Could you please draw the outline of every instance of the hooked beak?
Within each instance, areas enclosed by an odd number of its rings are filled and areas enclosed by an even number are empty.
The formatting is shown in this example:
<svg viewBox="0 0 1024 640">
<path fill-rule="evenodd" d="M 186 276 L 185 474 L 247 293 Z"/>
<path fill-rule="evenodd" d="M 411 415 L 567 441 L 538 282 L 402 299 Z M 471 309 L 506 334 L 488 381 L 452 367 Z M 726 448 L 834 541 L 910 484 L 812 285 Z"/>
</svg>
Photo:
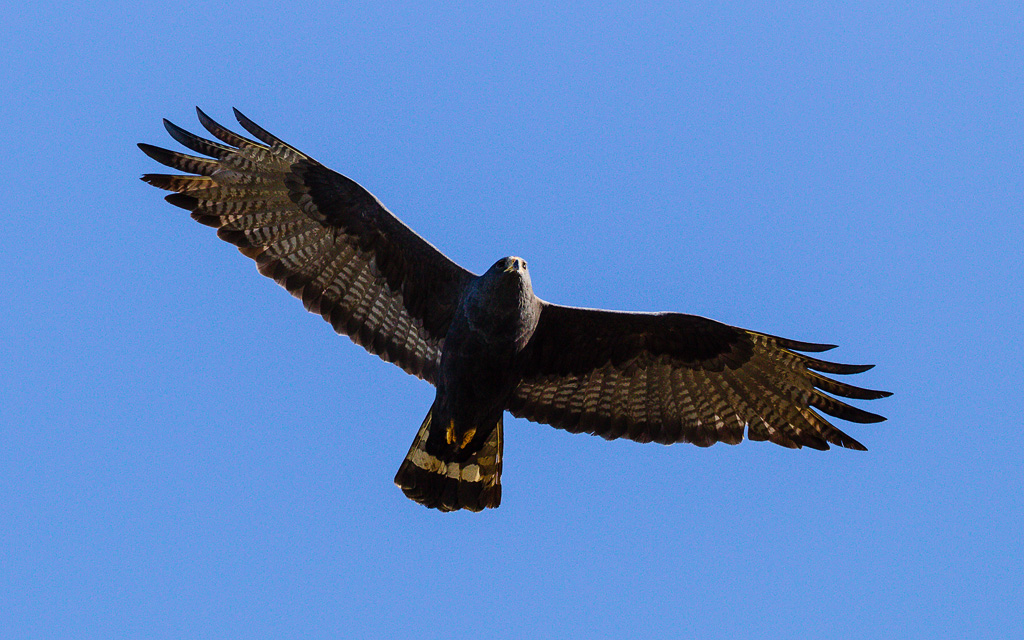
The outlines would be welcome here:
<svg viewBox="0 0 1024 640">
<path fill-rule="evenodd" d="M 524 266 L 524 261 L 520 258 L 510 258 L 508 264 L 504 270 L 505 273 L 510 273 L 515 271 L 519 271 L 523 270 Z"/>
</svg>

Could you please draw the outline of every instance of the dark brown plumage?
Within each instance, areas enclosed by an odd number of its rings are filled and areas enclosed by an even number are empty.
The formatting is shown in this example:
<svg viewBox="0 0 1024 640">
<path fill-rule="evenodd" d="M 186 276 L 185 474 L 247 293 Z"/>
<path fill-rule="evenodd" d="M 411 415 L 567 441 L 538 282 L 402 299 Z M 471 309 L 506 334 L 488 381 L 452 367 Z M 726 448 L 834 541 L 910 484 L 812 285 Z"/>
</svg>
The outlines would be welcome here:
<svg viewBox="0 0 1024 640">
<path fill-rule="evenodd" d="M 566 430 L 642 442 L 739 443 L 744 436 L 795 448 L 828 449 L 830 444 L 861 450 L 865 447 L 829 423 L 820 413 L 861 424 L 885 419 L 832 398 L 877 399 L 891 394 L 852 386 L 821 375 L 859 373 L 871 367 L 829 363 L 800 353 L 823 351 L 833 346 L 793 341 L 736 328 L 705 318 L 675 313 L 644 314 L 564 307 L 536 299 L 525 260 L 504 257 L 479 277 L 457 265 L 399 221 L 365 189 L 267 133 L 235 110 L 238 121 L 258 142 L 236 135 L 197 110 L 202 124 L 220 143 L 200 138 L 165 121 L 166 130 L 182 145 L 207 157 L 192 156 L 144 144 L 138 146 L 156 161 L 192 175 L 146 174 L 142 180 L 173 193 L 166 200 L 186 210 L 256 262 L 260 273 L 276 280 L 303 303 L 367 350 L 438 387 L 435 399 L 395 480 L 409 497 L 429 507 L 445 510 L 494 508 L 500 503 L 503 412 Z"/>
</svg>

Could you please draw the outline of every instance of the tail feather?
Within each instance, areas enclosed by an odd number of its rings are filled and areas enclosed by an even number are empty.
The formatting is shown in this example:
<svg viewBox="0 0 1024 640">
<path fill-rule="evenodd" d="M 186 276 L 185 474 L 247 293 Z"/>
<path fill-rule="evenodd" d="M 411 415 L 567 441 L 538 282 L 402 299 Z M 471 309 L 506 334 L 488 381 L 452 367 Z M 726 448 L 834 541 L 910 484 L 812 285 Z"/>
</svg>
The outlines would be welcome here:
<svg viewBox="0 0 1024 640">
<path fill-rule="evenodd" d="M 395 482 L 409 498 L 428 507 L 446 511 L 465 509 L 476 511 L 499 506 L 501 497 L 500 477 L 502 464 L 503 428 L 501 415 L 492 432 L 478 452 L 463 461 L 445 460 L 427 452 L 426 444 L 431 429 L 433 406 L 425 418 L 407 455 L 396 475 Z"/>
</svg>

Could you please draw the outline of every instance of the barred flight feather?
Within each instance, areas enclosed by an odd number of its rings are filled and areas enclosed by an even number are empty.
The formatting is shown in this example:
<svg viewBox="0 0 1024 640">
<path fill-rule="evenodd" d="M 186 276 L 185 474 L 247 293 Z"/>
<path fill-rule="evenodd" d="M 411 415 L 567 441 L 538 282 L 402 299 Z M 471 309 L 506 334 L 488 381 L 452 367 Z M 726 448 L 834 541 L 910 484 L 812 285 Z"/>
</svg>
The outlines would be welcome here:
<svg viewBox="0 0 1024 640">
<path fill-rule="evenodd" d="M 574 432 L 588 432 L 609 439 L 623 437 L 640 442 L 687 442 L 705 447 L 720 441 L 732 444 L 742 441 L 744 429 L 751 440 L 768 440 L 786 447 L 827 449 L 829 444 L 859 449 L 864 447 L 810 409 L 853 422 L 876 422 L 882 418 L 824 394 L 829 391 L 845 397 L 873 399 L 890 394 L 841 384 L 816 372 L 847 374 L 866 370 L 865 366 L 830 363 L 793 350 L 824 351 L 833 346 L 795 341 L 733 328 L 706 319 L 678 314 L 630 314 L 545 305 L 537 331 L 521 366 L 521 379 L 509 404 L 512 414 Z M 571 361 L 564 359 L 556 345 L 568 339 L 563 331 L 574 322 L 587 324 L 599 337 L 583 359 L 578 351 Z M 718 354 L 709 342 L 677 342 L 665 336 L 685 336 L 672 328 L 706 323 L 697 335 L 718 335 Z M 626 335 L 620 337 L 601 333 L 603 323 Z M 569 372 L 589 368 L 590 374 L 584 377 Z M 555 319 L 545 326 L 544 313 Z M 658 335 L 658 339 L 646 340 L 647 335 Z"/>
<path fill-rule="evenodd" d="M 143 144 L 139 148 L 159 163 L 194 175 L 146 174 L 144 181 L 175 193 L 166 198 L 174 205 L 190 210 L 195 220 L 218 229 L 218 235 L 256 261 L 259 271 L 284 286 L 310 310 L 327 319 L 338 332 L 349 335 L 360 345 L 411 373 L 432 382 L 447 326 L 456 307 L 458 294 L 472 275 L 442 255 L 385 210 L 374 197 L 356 183 L 334 173 L 272 135 L 235 110 L 236 119 L 259 143 L 226 129 L 197 108 L 200 123 L 220 142 L 205 139 L 165 120 L 165 128 L 183 146 L 206 157 L 193 156 Z M 377 264 L 405 264 L 408 259 L 419 265 L 419 270 L 392 270 L 387 274 L 380 273 Z M 330 178 L 330 193 L 318 193 L 318 184 L 308 184 L 302 179 L 312 171 L 320 182 Z"/>
</svg>

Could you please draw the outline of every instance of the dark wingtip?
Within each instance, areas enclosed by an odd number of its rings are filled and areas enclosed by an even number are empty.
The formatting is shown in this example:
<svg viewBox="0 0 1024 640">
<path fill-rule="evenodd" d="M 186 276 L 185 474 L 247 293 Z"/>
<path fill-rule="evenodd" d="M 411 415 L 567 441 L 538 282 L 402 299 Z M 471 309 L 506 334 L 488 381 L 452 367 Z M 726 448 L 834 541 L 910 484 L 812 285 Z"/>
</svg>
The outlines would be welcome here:
<svg viewBox="0 0 1024 640">
<path fill-rule="evenodd" d="M 829 438 L 829 442 L 847 449 L 861 451 L 867 451 L 867 447 L 844 432 L 836 430 L 835 437 Z"/>
<path fill-rule="evenodd" d="M 822 343 L 811 343 L 795 341 L 794 346 L 790 348 L 800 351 L 809 352 L 825 352 L 837 348 L 838 345 Z"/>
<path fill-rule="evenodd" d="M 248 126 L 255 126 L 255 123 L 242 113 L 238 108 L 232 107 L 232 109 L 234 116 L 239 123 L 248 130 Z"/>
<path fill-rule="evenodd" d="M 768 336 L 775 340 L 778 345 L 786 349 L 804 352 L 822 352 L 834 349 L 838 345 L 822 343 L 813 343 L 783 338 L 776 336 Z"/>
<path fill-rule="evenodd" d="M 198 118 L 203 125 L 206 126 L 206 123 L 215 123 L 215 121 L 199 107 L 197 105 L 195 108 Z"/>
<path fill-rule="evenodd" d="M 150 158 L 166 166 L 174 167 L 172 159 L 175 155 L 175 153 L 161 147 L 144 143 L 138 143 L 138 147 Z"/>
<path fill-rule="evenodd" d="M 805 366 L 813 370 L 825 373 L 830 373 L 840 375 L 849 375 L 862 373 L 871 369 L 876 365 L 871 364 L 863 365 L 858 365 L 835 363 L 816 359 L 805 355 L 803 358 Z"/>
<path fill-rule="evenodd" d="M 282 145 L 286 147 L 290 146 L 286 144 L 241 113 L 237 108 L 233 108 L 233 112 L 239 124 L 248 132 L 257 139 L 268 145 Z"/>
<path fill-rule="evenodd" d="M 875 390 L 858 387 L 837 381 L 831 378 L 811 372 L 812 384 L 817 388 L 835 395 L 850 398 L 868 400 L 878 399 L 891 396 L 892 392 Z"/>
<path fill-rule="evenodd" d="M 190 139 L 194 137 L 191 133 L 168 120 L 164 117 L 163 122 L 165 128 L 172 138 L 181 144 L 191 149 L 194 145 Z"/>
<path fill-rule="evenodd" d="M 209 130 L 211 125 L 215 128 L 222 128 L 216 121 L 201 109 L 197 106 L 195 107 L 198 118 L 202 125 Z"/>
<path fill-rule="evenodd" d="M 883 416 L 862 410 L 862 409 L 850 407 L 855 411 L 845 411 L 843 416 L 835 416 L 848 421 L 863 424 L 870 424 L 883 422 L 887 420 L 887 418 Z"/>
<path fill-rule="evenodd" d="M 853 387 L 856 391 L 850 394 L 846 394 L 845 397 L 868 400 L 873 400 L 880 399 L 892 396 L 892 392 L 864 389 Z M 840 393 L 836 395 L 844 395 L 844 394 Z"/>
<path fill-rule="evenodd" d="M 195 209 L 199 202 L 197 198 L 181 193 L 173 193 L 165 197 L 165 200 L 172 205 L 191 211 Z"/>
</svg>

